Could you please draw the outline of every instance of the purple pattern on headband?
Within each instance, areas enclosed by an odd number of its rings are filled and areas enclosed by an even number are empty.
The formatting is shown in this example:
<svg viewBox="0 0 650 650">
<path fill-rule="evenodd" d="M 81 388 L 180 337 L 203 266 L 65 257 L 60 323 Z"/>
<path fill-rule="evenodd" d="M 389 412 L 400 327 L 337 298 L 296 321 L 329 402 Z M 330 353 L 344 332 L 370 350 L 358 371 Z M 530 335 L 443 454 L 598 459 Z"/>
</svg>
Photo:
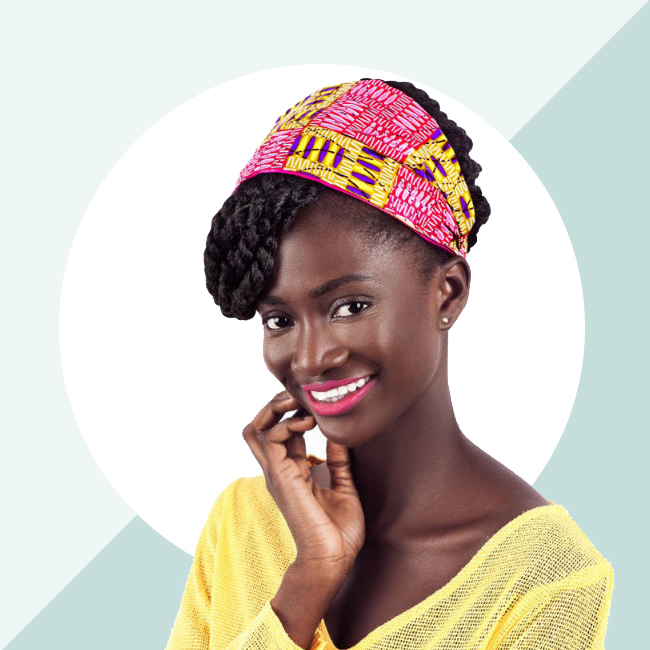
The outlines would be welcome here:
<svg viewBox="0 0 650 650">
<path fill-rule="evenodd" d="M 351 172 L 351 175 L 355 177 L 364 182 L 375 185 L 375 180 L 369 177 L 359 173 L 355 172 Z"/>
<path fill-rule="evenodd" d="M 369 197 L 369 194 L 351 185 L 347 185 L 346 189 L 366 199 L 370 198 Z"/>
<path fill-rule="evenodd" d="M 463 212 L 466 218 L 469 219 L 470 217 L 469 208 L 468 210 L 468 205 L 463 196 L 460 196 L 460 201 Z"/>
<path fill-rule="evenodd" d="M 345 151 L 345 150 L 342 146 L 336 154 L 333 163 L 333 167 L 336 168 L 339 164 L 342 158 Z"/>
<path fill-rule="evenodd" d="M 442 150 L 445 151 L 450 148 L 451 145 L 449 141 L 448 141 L 443 145 Z"/>
<path fill-rule="evenodd" d="M 322 162 L 326 155 L 329 149 L 330 144 L 330 140 L 326 140 L 319 154 L 318 161 L 318 162 Z"/>
<path fill-rule="evenodd" d="M 312 136 L 309 141 L 303 155 L 304 158 L 307 158 L 311 152 L 316 138 L 315 136 Z"/>
<path fill-rule="evenodd" d="M 422 178 L 427 181 L 432 182 L 436 179 L 428 168 L 420 169 L 416 168 L 412 168 L 412 171 L 419 175 Z"/>
<path fill-rule="evenodd" d="M 366 147 L 362 147 L 362 151 L 374 157 L 383 161 L 386 157 L 373 150 Z"/>
<path fill-rule="evenodd" d="M 447 174 L 443 167 L 439 162 L 437 159 L 432 156 L 430 158 L 434 163 L 439 172 L 446 178 Z"/>
<path fill-rule="evenodd" d="M 430 138 L 431 140 L 435 140 L 441 136 L 442 134 L 442 130 L 439 128 L 438 128 L 431 134 Z"/>
<path fill-rule="evenodd" d="M 365 167 L 374 171 L 380 172 L 381 170 L 380 168 L 360 158 L 356 161 Z"/>
<path fill-rule="evenodd" d="M 293 154 L 297 148 L 302 136 L 300 133 L 295 139 L 288 153 L 289 156 Z"/>
</svg>

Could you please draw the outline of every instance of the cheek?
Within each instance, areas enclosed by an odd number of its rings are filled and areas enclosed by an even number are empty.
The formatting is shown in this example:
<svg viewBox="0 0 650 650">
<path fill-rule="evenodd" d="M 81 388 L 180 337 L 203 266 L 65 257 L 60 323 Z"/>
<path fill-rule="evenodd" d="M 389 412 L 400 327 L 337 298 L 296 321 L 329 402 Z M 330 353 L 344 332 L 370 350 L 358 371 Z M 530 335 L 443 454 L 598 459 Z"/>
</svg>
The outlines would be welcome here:
<svg viewBox="0 0 650 650">
<path fill-rule="evenodd" d="M 411 386 L 426 382 L 430 379 L 431 374 L 435 372 L 439 359 L 438 341 L 436 332 L 432 330 L 427 320 L 414 313 L 411 317 L 407 316 L 389 324 L 379 332 L 379 340 L 383 351 L 382 356 L 389 361 L 396 374 L 395 379 L 404 386 Z"/>
<path fill-rule="evenodd" d="M 416 327 L 414 323 L 414 315 L 406 311 L 395 310 L 390 315 L 386 315 L 377 322 L 374 334 L 374 338 L 378 349 L 384 357 L 389 358 L 394 362 L 410 356 L 421 347 L 420 339 L 422 338 L 421 329 Z"/>
<path fill-rule="evenodd" d="M 266 366 L 270 373 L 279 379 L 285 374 L 286 360 L 286 354 L 283 350 L 283 346 L 276 341 L 272 341 L 265 339 L 263 345 L 263 358 Z"/>
</svg>

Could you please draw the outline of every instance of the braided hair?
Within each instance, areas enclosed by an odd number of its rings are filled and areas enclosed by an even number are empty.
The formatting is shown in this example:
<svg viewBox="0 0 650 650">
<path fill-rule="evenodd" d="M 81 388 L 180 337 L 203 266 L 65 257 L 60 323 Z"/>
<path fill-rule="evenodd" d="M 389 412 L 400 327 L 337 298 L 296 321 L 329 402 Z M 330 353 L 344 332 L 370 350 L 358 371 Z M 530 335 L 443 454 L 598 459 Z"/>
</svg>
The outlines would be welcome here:
<svg viewBox="0 0 650 650">
<path fill-rule="evenodd" d="M 376 241 L 412 249 L 421 280 L 426 281 L 438 265 L 454 254 L 426 241 L 396 219 L 388 218 L 377 208 L 306 178 L 280 173 L 262 173 L 245 180 L 227 199 L 212 220 L 204 254 L 206 286 L 224 316 L 247 320 L 254 317 L 257 303 L 273 280 L 277 250 L 282 234 L 288 230 L 302 209 L 329 193 L 340 194 L 352 203 L 354 218 L 344 216 L 336 218 L 350 219 L 350 227 L 360 228 Z M 468 249 L 476 243 L 478 230 L 487 221 L 490 214 L 490 206 L 475 181 L 482 167 L 468 155 L 474 144 L 464 130 L 442 112 L 437 101 L 409 82 L 387 81 L 385 83 L 403 92 L 414 100 L 434 118 L 451 144 L 472 197 L 475 210 L 475 222 L 468 236 Z"/>
</svg>

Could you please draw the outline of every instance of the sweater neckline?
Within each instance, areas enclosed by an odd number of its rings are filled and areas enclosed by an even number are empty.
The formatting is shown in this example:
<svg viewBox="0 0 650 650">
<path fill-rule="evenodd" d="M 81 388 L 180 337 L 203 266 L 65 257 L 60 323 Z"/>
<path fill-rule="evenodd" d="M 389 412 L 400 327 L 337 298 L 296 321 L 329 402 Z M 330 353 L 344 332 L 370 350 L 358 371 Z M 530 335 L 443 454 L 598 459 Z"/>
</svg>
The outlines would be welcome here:
<svg viewBox="0 0 650 650">
<path fill-rule="evenodd" d="M 486 541 L 457 574 L 452 577 L 447 583 L 419 602 L 372 630 L 354 645 L 344 649 L 336 647 L 330 636 L 324 618 L 319 623 L 316 629 L 316 635 L 321 641 L 321 647 L 333 650 L 367 650 L 375 641 L 384 637 L 388 628 L 396 625 L 402 627 L 426 610 L 437 600 L 441 599 L 465 579 L 484 558 L 488 556 L 492 548 L 515 529 L 538 515 L 556 511 L 569 515 L 562 505 L 551 502 L 547 504 L 534 507 L 523 512 L 505 524 L 499 529 Z"/>
</svg>

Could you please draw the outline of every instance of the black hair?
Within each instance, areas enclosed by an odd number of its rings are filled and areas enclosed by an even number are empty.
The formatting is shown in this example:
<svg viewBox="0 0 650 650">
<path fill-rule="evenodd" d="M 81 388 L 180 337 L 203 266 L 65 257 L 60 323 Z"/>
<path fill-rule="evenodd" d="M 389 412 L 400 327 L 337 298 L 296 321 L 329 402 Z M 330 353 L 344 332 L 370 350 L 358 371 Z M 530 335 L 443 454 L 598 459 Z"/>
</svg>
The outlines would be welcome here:
<svg viewBox="0 0 650 650">
<path fill-rule="evenodd" d="M 225 316 L 247 321 L 254 316 L 257 303 L 273 280 L 276 254 L 281 236 L 289 229 L 301 210 L 328 192 L 343 193 L 306 178 L 282 173 L 261 173 L 242 182 L 212 219 L 211 227 L 207 237 L 204 261 L 207 289 Z M 385 83 L 405 93 L 426 110 L 437 122 L 453 148 L 473 201 L 475 212 L 475 222 L 468 236 L 468 249 L 476 243 L 478 230 L 487 221 L 490 214 L 490 206 L 475 181 L 482 167 L 468 155 L 474 144 L 464 130 L 442 112 L 437 101 L 409 82 L 387 81 Z M 427 242 L 394 218 L 375 218 L 354 219 L 354 223 L 374 238 L 394 246 L 408 246 L 412 248 L 421 277 L 424 281 L 440 263 L 454 254 Z M 378 209 L 353 197 L 347 198 L 383 215 Z"/>
</svg>

